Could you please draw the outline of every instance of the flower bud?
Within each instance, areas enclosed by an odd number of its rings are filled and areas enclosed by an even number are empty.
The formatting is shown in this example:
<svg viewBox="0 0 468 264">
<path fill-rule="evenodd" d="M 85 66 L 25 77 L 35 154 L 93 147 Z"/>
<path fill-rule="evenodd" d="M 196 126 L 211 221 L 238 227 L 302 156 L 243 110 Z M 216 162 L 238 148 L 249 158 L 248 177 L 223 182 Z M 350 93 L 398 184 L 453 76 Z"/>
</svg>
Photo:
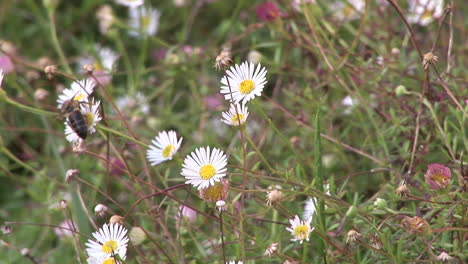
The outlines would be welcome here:
<svg viewBox="0 0 468 264">
<path fill-rule="evenodd" d="M 221 212 L 226 211 L 227 209 L 227 205 L 225 201 L 224 200 L 220 200 L 216 202 L 216 208 Z"/>
<path fill-rule="evenodd" d="M 75 177 L 79 175 L 79 171 L 76 169 L 71 169 L 67 170 L 65 177 L 66 175 L 66 183 L 69 183 L 73 181 Z"/>
<path fill-rule="evenodd" d="M 133 245 L 138 245 L 145 241 L 146 239 L 146 234 L 142 228 L 140 227 L 132 227 L 129 233 L 129 238 Z"/>
<path fill-rule="evenodd" d="M 377 198 L 375 202 L 374 203 L 374 207 L 375 205 L 377 209 L 379 209 L 384 210 L 388 208 L 388 207 L 387 203 L 385 199 Z"/>
<path fill-rule="evenodd" d="M 396 96 L 400 97 L 401 96 L 409 94 L 409 91 L 407 90 L 405 86 L 401 85 L 400 85 L 395 88 L 395 92 Z"/>
<path fill-rule="evenodd" d="M 61 200 L 59 204 L 61 205 L 59 206 L 63 209 L 66 209 L 68 206 L 68 204 L 66 200 Z"/>
<path fill-rule="evenodd" d="M 395 191 L 396 194 L 401 197 L 405 197 L 411 194 L 411 192 L 407 186 L 405 181 L 402 181 L 399 186 Z"/>
<path fill-rule="evenodd" d="M 278 247 L 278 243 L 274 243 L 270 245 L 269 245 L 264 254 L 265 256 L 270 257 L 272 255 L 277 251 Z"/>
<path fill-rule="evenodd" d="M 107 206 L 102 204 L 97 204 L 99 205 L 96 205 L 94 209 L 95 213 L 98 217 L 102 217 L 105 216 L 108 210 L 108 207 Z"/>
<path fill-rule="evenodd" d="M 109 224 L 113 224 L 117 223 L 121 225 L 124 225 L 124 222 L 125 218 L 121 216 L 118 215 L 114 215 L 110 218 L 109 223 Z"/>
<path fill-rule="evenodd" d="M 267 191 L 266 205 L 271 206 L 275 203 L 281 201 L 282 197 L 282 191 L 281 191 L 277 189 L 274 189 L 270 191 Z"/>
<path fill-rule="evenodd" d="M 418 234 L 427 235 L 431 233 L 431 228 L 427 221 L 420 217 L 416 216 L 412 217 L 405 217 L 401 222 L 402 225 L 408 233 L 413 234 L 420 235 Z"/>
<path fill-rule="evenodd" d="M 351 229 L 352 230 L 348 231 L 346 240 L 346 244 L 352 243 L 357 241 L 362 235 L 363 234 L 361 234 L 355 230 Z"/>
</svg>

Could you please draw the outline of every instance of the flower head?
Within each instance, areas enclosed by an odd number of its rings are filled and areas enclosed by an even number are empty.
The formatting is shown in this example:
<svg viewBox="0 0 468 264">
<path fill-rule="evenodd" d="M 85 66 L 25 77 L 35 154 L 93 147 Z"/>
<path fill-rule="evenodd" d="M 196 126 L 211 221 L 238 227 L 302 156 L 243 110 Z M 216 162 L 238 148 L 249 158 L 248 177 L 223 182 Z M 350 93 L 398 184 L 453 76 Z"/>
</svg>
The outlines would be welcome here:
<svg viewBox="0 0 468 264">
<path fill-rule="evenodd" d="M 219 55 L 216 57 L 215 62 L 215 68 L 219 70 L 221 70 L 227 68 L 232 62 L 231 56 L 232 58 L 232 56 L 230 47 L 226 46 L 227 47 L 223 47 L 223 48 Z"/>
<path fill-rule="evenodd" d="M 416 24 L 423 26 L 430 24 L 433 20 L 438 18 L 442 16 L 444 8 L 444 0 L 408 0 L 409 4 L 409 7 L 407 19 L 409 23 Z"/>
<path fill-rule="evenodd" d="M 293 241 L 298 241 L 302 244 L 304 239 L 305 240 L 309 241 L 309 238 L 310 232 L 314 230 L 315 229 L 310 226 L 311 219 L 304 221 L 299 218 L 299 216 L 295 215 L 295 217 L 291 219 L 290 220 L 291 227 L 286 228 L 286 230 L 290 232 L 293 236 L 294 237 L 290 240 Z"/>
<path fill-rule="evenodd" d="M 204 148 L 198 148 L 185 158 L 181 174 L 187 178 L 186 184 L 191 184 L 195 187 L 198 187 L 198 190 L 212 186 L 217 182 L 219 182 L 226 174 L 227 157 L 222 150 L 215 148 L 211 151 L 209 147 Z"/>
<path fill-rule="evenodd" d="M 271 206 L 275 203 L 281 201 L 283 194 L 281 190 L 281 186 L 275 186 L 275 188 L 272 188 L 271 186 L 268 188 L 272 190 L 268 191 L 267 192 L 266 204 L 269 206 Z"/>
<path fill-rule="evenodd" d="M 234 126 L 238 126 L 243 124 L 246 120 L 249 114 L 248 109 L 248 107 L 244 105 L 235 104 L 231 104 L 231 105 L 228 111 L 222 113 L 223 120 L 222 118 L 221 121 L 229 125 Z"/>
<path fill-rule="evenodd" d="M 405 217 L 401 222 L 402 226 L 405 228 L 408 233 L 413 234 L 427 234 L 431 233 L 431 228 L 428 222 L 424 219 L 420 217 L 416 216 L 412 217 Z"/>
<path fill-rule="evenodd" d="M 350 0 L 346 1 L 340 1 L 334 2 L 332 9 L 335 10 L 334 14 L 337 19 L 341 21 L 345 21 L 352 20 L 358 18 L 365 8 L 365 0 Z"/>
<path fill-rule="evenodd" d="M 76 81 L 71 84 L 71 87 L 63 90 L 62 94 L 60 94 L 57 100 L 58 105 L 58 109 L 61 109 L 63 104 L 67 101 L 71 100 L 72 99 L 79 102 L 88 102 L 88 97 L 93 93 L 95 85 L 94 81 L 90 79 L 86 79 L 84 80 Z"/>
<path fill-rule="evenodd" d="M 395 191 L 396 194 L 402 197 L 403 197 L 407 196 L 411 194 L 411 192 L 407 186 L 406 181 L 403 180 L 400 184 L 398 188 Z"/>
<path fill-rule="evenodd" d="M 426 172 L 424 176 L 426 181 L 430 186 L 432 189 L 437 190 L 442 189 L 448 186 L 450 182 L 451 178 L 451 172 L 449 168 L 441 164 L 433 163 L 435 164 L 429 164 Z"/>
<path fill-rule="evenodd" d="M 229 187 L 229 181 L 225 179 L 220 180 L 222 181 L 216 182 L 215 182 L 213 186 L 211 186 L 204 188 L 199 191 L 200 198 L 207 202 L 210 202 L 214 203 L 220 200 L 225 200 L 228 195 Z"/>
<path fill-rule="evenodd" d="M 267 1 L 262 4 L 256 7 L 256 14 L 260 21 L 272 21 L 276 19 L 280 16 L 280 12 L 277 6 L 274 2 Z"/>
<path fill-rule="evenodd" d="M 144 0 L 116 0 L 114 1 L 118 4 L 132 8 L 140 6 L 144 3 Z"/>
<path fill-rule="evenodd" d="M 272 243 L 272 244 L 268 246 L 264 254 L 264 255 L 269 257 L 270 256 L 274 254 L 278 249 L 278 243 Z"/>
<path fill-rule="evenodd" d="M 436 260 L 441 261 L 449 261 L 453 259 L 453 257 L 452 257 L 447 253 L 443 251 L 443 252 L 440 253 L 436 258 Z"/>
<path fill-rule="evenodd" d="M 129 35 L 135 37 L 142 37 L 142 33 L 149 35 L 154 35 L 157 31 L 159 24 L 160 15 L 161 15 L 160 11 L 150 7 L 142 6 L 138 8 L 133 8 L 129 9 L 129 19 L 130 17 L 129 26 L 134 30 L 129 31 Z"/>
<path fill-rule="evenodd" d="M 96 126 L 98 122 L 102 119 L 100 113 L 99 114 L 100 101 L 94 102 L 94 99 L 90 99 L 92 100 L 88 103 L 83 104 L 83 109 L 82 107 L 81 112 L 86 122 L 87 133 L 92 134 L 96 132 Z M 76 143 L 83 140 L 75 131 L 70 124 L 70 122 L 66 120 L 65 125 L 65 135 L 67 140 L 72 143 Z"/>
<path fill-rule="evenodd" d="M 171 160 L 174 155 L 178 150 L 180 148 L 183 137 L 177 140 L 176 132 L 172 130 L 168 132 L 164 131 L 160 132 L 156 138 L 152 140 L 152 144 L 147 151 L 147 157 L 150 162 L 152 166 L 154 166 L 167 160 Z"/>
<path fill-rule="evenodd" d="M 231 66 L 229 70 L 226 71 L 228 78 L 224 77 L 220 80 L 223 85 L 221 87 L 221 94 L 224 94 L 226 100 L 234 101 L 235 103 L 239 103 L 240 101 L 244 104 L 256 96 L 260 96 L 266 83 L 266 76 L 267 70 L 259 64 L 255 67 L 254 63 L 244 62 L 239 66 L 238 64 Z"/>
<path fill-rule="evenodd" d="M 119 224 L 105 224 L 96 232 L 92 233 L 95 240 L 89 239 L 87 243 L 84 244 L 87 246 L 86 252 L 87 251 L 89 257 L 101 260 L 103 260 L 114 257 L 118 255 L 124 261 L 126 257 L 127 245 L 129 239 L 127 235 L 127 229 Z M 112 262 L 106 262 L 109 263 L 114 263 Z M 107 263 L 103 261 L 102 263 Z"/>
<path fill-rule="evenodd" d="M 346 240 L 346 244 L 352 243 L 357 241 L 362 235 L 363 234 L 361 234 L 355 230 L 353 229 L 352 229 L 348 231 Z"/>
</svg>

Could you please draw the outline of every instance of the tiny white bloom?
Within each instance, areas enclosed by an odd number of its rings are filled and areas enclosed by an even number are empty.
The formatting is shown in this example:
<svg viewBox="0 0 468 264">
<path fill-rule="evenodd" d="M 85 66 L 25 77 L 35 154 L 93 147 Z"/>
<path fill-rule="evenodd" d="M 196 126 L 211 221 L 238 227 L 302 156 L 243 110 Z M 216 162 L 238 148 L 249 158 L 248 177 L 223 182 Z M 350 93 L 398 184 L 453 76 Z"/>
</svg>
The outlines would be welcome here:
<svg viewBox="0 0 468 264">
<path fill-rule="evenodd" d="M 195 187 L 198 187 L 198 190 L 212 186 L 214 186 L 215 182 L 219 182 L 226 174 L 227 158 L 223 151 L 216 148 L 214 148 L 211 152 L 210 147 L 202 148 L 197 149 L 185 158 L 181 174 L 187 179 L 186 183 L 191 184 Z"/>
<path fill-rule="evenodd" d="M 0 88 L 2 86 L 2 82 L 4 77 L 4 74 L 3 69 L 0 69 Z"/>
<path fill-rule="evenodd" d="M 223 120 L 222 118 L 221 121 L 229 125 L 234 126 L 242 125 L 246 120 L 249 114 L 247 106 L 238 104 L 231 104 L 230 109 L 227 111 L 222 113 Z"/>
<path fill-rule="evenodd" d="M 152 140 L 152 144 L 147 151 L 147 158 L 153 167 L 154 166 L 167 160 L 171 160 L 173 156 L 178 150 L 180 148 L 183 137 L 177 140 L 176 132 L 172 130 L 168 132 L 164 131 L 160 132 L 156 138 Z"/>
<path fill-rule="evenodd" d="M 159 10 L 149 7 L 142 6 L 138 8 L 133 8 L 129 9 L 129 25 L 133 30 L 129 31 L 129 35 L 135 37 L 141 37 L 141 33 L 149 35 L 154 35 L 157 31 L 159 24 L 159 20 L 161 14 Z"/>
<path fill-rule="evenodd" d="M 236 264 L 236 261 L 228 261 L 230 262 L 226 262 L 226 264 Z M 237 264 L 243 264 L 243 261 L 238 261 Z"/>
<path fill-rule="evenodd" d="M 105 47 L 97 46 L 96 48 L 100 64 L 98 64 L 103 70 L 110 71 L 114 68 L 115 63 L 119 57 L 119 56 L 116 52 L 111 49 L 107 47 Z"/>
<path fill-rule="evenodd" d="M 100 101 L 94 102 L 94 98 L 89 102 L 83 103 L 81 110 L 82 115 L 86 119 L 87 131 L 90 134 L 95 133 L 96 131 L 95 127 L 100 120 L 102 119 L 99 110 L 100 105 Z M 76 143 L 83 140 L 73 129 L 70 125 L 68 119 L 65 123 L 65 135 L 67 140 L 72 143 Z"/>
<path fill-rule="evenodd" d="M 337 1 L 332 4 L 332 10 L 334 10 L 334 15 L 338 20 L 343 21 L 353 20 L 354 19 L 359 18 L 359 15 L 364 12 L 365 6 L 365 0 L 353 0 L 343 1 L 339 0 L 341 1 Z"/>
<path fill-rule="evenodd" d="M 129 239 L 127 235 L 127 229 L 119 224 L 105 224 L 96 232 L 92 233 L 95 240 L 89 239 L 87 243 L 84 244 L 87 246 L 86 252 L 87 251 L 89 257 L 100 260 L 104 260 L 108 258 L 114 257 L 118 255 L 124 261 L 126 257 L 127 246 Z"/>
<path fill-rule="evenodd" d="M 243 62 L 240 66 L 237 64 L 230 67 L 230 69 L 226 71 L 228 78 L 227 80 L 225 75 L 221 80 L 222 85 L 221 88 L 221 94 L 224 94 L 225 99 L 237 103 L 239 103 L 241 100 L 243 104 L 251 100 L 256 96 L 260 96 L 263 90 L 266 83 L 266 75 L 267 71 L 266 68 L 261 66 L 259 63 L 256 68 L 254 64 L 250 62 Z"/>
<path fill-rule="evenodd" d="M 88 97 L 93 93 L 95 85 L 94 81 L 90 79 L 86 79 L 84 80 L 76 81 L 71 84 L 71 87 L 63 90 L 62 94 L 60 94 L 57 101 L 58 105 L 58 109 L 61 109 L 63 103 L 67 101 L 72 99 L 79 102 L 88 102 Z"/>
<path fill-rule="evenodd" d="M 316 211 L 316 207 L 318 203 L 317 199 L 314 197 L 309 197 L 306 201 L 304 206 L 303 219 L 308 220 L 312 220 L 312 218 Z M 329 184 L 325 184 L 324 186 L 324 190 L 327 195 L 330 195 Z"/>
<path fill-rule="evenodd" d="M 115 261 L 117 260 L 113 257 L 100 257 L 96 258 L 94 257 L 90 257 L 87 259 L 87 263 L 90 264 L 119 264 L 122 262 Z"/>
<path fill-rule="evenodd" d="M 311 228 L 310 224 L 311 220 L 311 218 L 305 221 L 301 220 L 300 220 L 299 216 L 295 215 L 295 217 L 291 219 L 290 220 L 291 227 L 286 228 L 287 231 L 291 232 L 294 238 L 291 239 L 291 241 L 295 241 L 300 240 L 298 241 L 302 244 L 304 239 L 305 240 L 309 241 L 309 238 L 310 232 L 314 230 L 314 228 Z"/>
<path fill-rule="evenodd" d="M 416 24 L 423 26 L 430 24 L 433 20 L 441 17 L 444 11 L 444 0 L 408 0 L 409 8 L 407 19 L 409 23 Z"/>
<path fill-rule="evenodd" d="M 141 6 L 144 2 L 144 0 L 115 0 L 116 3 L 122 5 L 133 8 L 134 7 L 136 7 Z"/>
</svg>

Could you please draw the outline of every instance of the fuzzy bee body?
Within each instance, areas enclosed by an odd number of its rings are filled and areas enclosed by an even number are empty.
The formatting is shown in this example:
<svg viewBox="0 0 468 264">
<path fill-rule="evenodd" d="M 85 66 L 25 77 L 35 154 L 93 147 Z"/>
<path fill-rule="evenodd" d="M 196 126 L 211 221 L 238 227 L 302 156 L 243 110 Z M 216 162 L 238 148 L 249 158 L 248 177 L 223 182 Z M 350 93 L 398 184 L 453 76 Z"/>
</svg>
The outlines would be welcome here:
<svg viewBox="0 0 468 264">
<path fill-rule="evenodd" d="M 61 109 L 62 115 L 67 117 L 67 121 L 70 126 L 75 133 L 81 138 L 84 140 L 87 137 L 88 127 L 86 118 L 82 113 L 79 106 L 79 102 L 73 99 L 67 101 L 63 104 Z"/>
</svg>

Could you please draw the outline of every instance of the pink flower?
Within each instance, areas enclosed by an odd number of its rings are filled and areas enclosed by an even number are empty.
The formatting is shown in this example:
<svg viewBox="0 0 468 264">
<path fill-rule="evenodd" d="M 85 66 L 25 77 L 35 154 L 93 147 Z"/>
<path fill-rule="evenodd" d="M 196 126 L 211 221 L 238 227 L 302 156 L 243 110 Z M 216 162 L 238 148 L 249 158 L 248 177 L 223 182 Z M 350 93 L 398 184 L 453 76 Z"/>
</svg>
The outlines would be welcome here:
<svg viewBox="0 0 468 264">
<path fill-rule="evenodd" d="M 9 56 L 5 55 L 0 55 L 0 69 L 3 69 L 3 73 L 6 74 L 10 73 L 10 72 L 14 71 L 15 66 L 14 65 L 12 61 Z"/>
<path fill-rule="evenodd" d="M 100 85 L 105 86 L 109 85 L 111 83 L 112 79 L 112 75 L 102 70 L 98 70 L 93 73 Z"/>
<path fill-rule="evenodd" d="M 432 189 L 437 190 L 442 189 L 448 186 L 450 182 L 451 176 L 451 172 L 449 168 L 441 164 L 435 163 L 427 165 L 429 166 L 424 176 L 426 181 L 430 186 Z"/>
<path fill-rule="evenodd" d="M 125 165 L 121 160 L 117 158 L 113 158 L 112 160 L 111 158 L 112 163 L 111 170 L 111 175 L 115 176 L 119 176 L 125 173 L 126 166 Z"/>
<path fill-rule="evenodd" d="M 258 18 L 262 21 L 272 21 L 278 18 L 280 15 L 279 9 L 275 3 L 268 1 L 256 7 L 256 14 Z"/>
<path fill-rule="evenodd" d="M 71 230 L 74 230 L 72 221 L 69 219 L 68 219 L 60 223 L 59 227 L 55 227 L 54 230 L 54 231 L 58 237 L 62 238 L 71 237 L 73 236 L 73 231 Z"/>
<path fill-rule="evenodd" d="M 197 216 L 197 212 L 187 206 L 181 205 L 178 210 L 179 210 L 179 219 L 183 218 L 189 222 L 190 223 L 192 223 L 196 221 Z"/>
<path fill-rule="evenodd" d="M 205 96 L 203 99 L 204 103 L 208 110 L 214 110 L 212 111 L 223 109 L 223 105 L 224 99 L 222 95 L 218 93 L 215 93 L 217 94 Z"/>
</svg>

